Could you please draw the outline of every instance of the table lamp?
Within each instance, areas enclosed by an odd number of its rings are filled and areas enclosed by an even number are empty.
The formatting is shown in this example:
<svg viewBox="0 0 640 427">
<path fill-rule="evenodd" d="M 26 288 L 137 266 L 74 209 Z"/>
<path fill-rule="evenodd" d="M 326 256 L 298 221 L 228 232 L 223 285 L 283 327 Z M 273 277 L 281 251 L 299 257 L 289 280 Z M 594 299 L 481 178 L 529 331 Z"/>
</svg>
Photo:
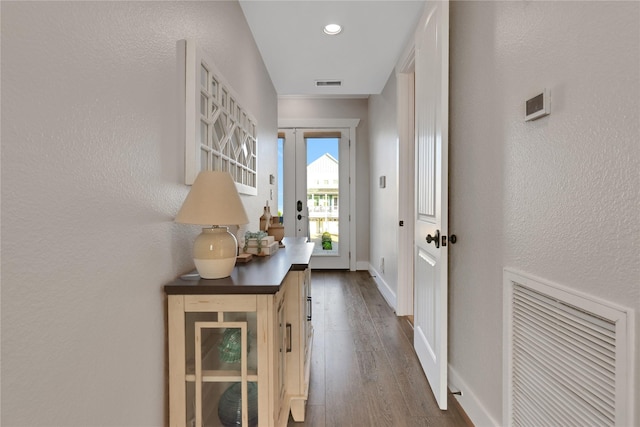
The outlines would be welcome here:
<svg viewBox="0 0 640 427">
<path fill-rule="evenodd" d="M 195 266 L 201 278 L 206 279 L 217 279 L 230 276 L 235 264 L 238 245 L 235 237 L 225 225 L 238 225 L 250 223 L 232 177 L 228 172 L 216 171 L 204 171 L 200 172 L 175 219 L 179 223 L 203 225 L 211 225 L 211 228 L 203 228 L 201 233 L 195 240 L 193 253 Z"/>
</svg>

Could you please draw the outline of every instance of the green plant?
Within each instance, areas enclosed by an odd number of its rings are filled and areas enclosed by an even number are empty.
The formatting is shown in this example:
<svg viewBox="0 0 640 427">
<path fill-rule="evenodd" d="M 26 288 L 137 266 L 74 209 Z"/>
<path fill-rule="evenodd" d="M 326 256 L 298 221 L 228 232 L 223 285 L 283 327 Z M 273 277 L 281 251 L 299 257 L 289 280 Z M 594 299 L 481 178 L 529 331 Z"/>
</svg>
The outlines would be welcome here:
<svg viewBox="0 0 640 427">
<path fill-rule="evenodd" d="M 321 242 L 323 251 L 324 250 L 331 250 L 332 248 L 332 241 L 331 234 L 328 232 L 324 232 L 321 237 Z"/>
</svg>

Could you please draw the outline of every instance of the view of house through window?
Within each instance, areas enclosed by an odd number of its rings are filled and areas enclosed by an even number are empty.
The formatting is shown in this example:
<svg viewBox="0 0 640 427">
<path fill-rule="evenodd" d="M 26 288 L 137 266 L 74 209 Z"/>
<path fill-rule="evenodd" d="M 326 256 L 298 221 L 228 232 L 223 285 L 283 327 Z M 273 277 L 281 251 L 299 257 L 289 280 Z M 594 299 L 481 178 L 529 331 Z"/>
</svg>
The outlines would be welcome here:
<svg viewBox="0 0 640 427">
<path fill-rule="evenodd" d="M 339 252 L 339 138 L 306 138 L 307 156 L 307 204 L 309 220 L 309 238 L 315 243 L 314 255 L 329 255 L 336 256 Z"/>
<path fill-rule="evenodd" d="M 306 151 L 306 195 L 308 215 L 308 236 L 311 241 L 315 242 L 314 255 L 318 256 L 329 255 L 334 256 L 339 253 L 339 147 L 339 138 L 331 137 L 306 137 L 305 141 Z M 282 137 L 278 137 L 278 216 L 284 216 L 284 145 L 286 140 Z"/>
</svg>

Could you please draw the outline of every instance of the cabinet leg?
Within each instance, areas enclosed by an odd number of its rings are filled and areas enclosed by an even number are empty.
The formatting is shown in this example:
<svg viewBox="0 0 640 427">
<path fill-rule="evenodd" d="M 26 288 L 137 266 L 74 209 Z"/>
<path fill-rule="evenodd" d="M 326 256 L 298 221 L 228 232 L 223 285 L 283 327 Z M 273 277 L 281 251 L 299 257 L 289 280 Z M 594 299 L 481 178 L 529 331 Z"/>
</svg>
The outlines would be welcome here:
<svg viewBox="0 0 640 427">
<path fill-rule="evenodd" d="M 295 422 L 302 422 L 305 420 L 305 416 L 306 400 L 304 399 L 292 399 L 290 403 L 291 403 L 291 413 L 292 417 Z"/>
</svg>

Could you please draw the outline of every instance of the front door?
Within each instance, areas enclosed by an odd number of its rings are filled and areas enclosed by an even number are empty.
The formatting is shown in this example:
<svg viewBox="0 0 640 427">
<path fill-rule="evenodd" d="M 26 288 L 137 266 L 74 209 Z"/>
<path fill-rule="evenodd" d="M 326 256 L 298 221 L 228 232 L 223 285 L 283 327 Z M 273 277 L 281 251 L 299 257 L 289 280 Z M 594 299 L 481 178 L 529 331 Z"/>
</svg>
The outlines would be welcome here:
<svg viewBox="0 0 640 427">
<path fill-rule="evenodd" d="M 449 33 L 449 5 L 447 1 L 427 2 L 424 14 L 416 31 L 415 50 L 415 98 L 416 152 L 415 251 L 414 276 L 415 284 L 414 307 L 414 347 L 440 408 L 447 409 L 447 324 L 448 284 L 447 280 L 448 216 L 448 65 Z"/>
<path fill-rule="evenodd" d="M 284 218 L 285 234 L 289 236 L 306 237 L 315 244 L 310 264 L 312 269 L 349 269 L 349 209 L 349 128 L 328 129 L 290 128 L 279 130 L 283 164 L 283 196 L 282 210 Z"/>
</svg>

